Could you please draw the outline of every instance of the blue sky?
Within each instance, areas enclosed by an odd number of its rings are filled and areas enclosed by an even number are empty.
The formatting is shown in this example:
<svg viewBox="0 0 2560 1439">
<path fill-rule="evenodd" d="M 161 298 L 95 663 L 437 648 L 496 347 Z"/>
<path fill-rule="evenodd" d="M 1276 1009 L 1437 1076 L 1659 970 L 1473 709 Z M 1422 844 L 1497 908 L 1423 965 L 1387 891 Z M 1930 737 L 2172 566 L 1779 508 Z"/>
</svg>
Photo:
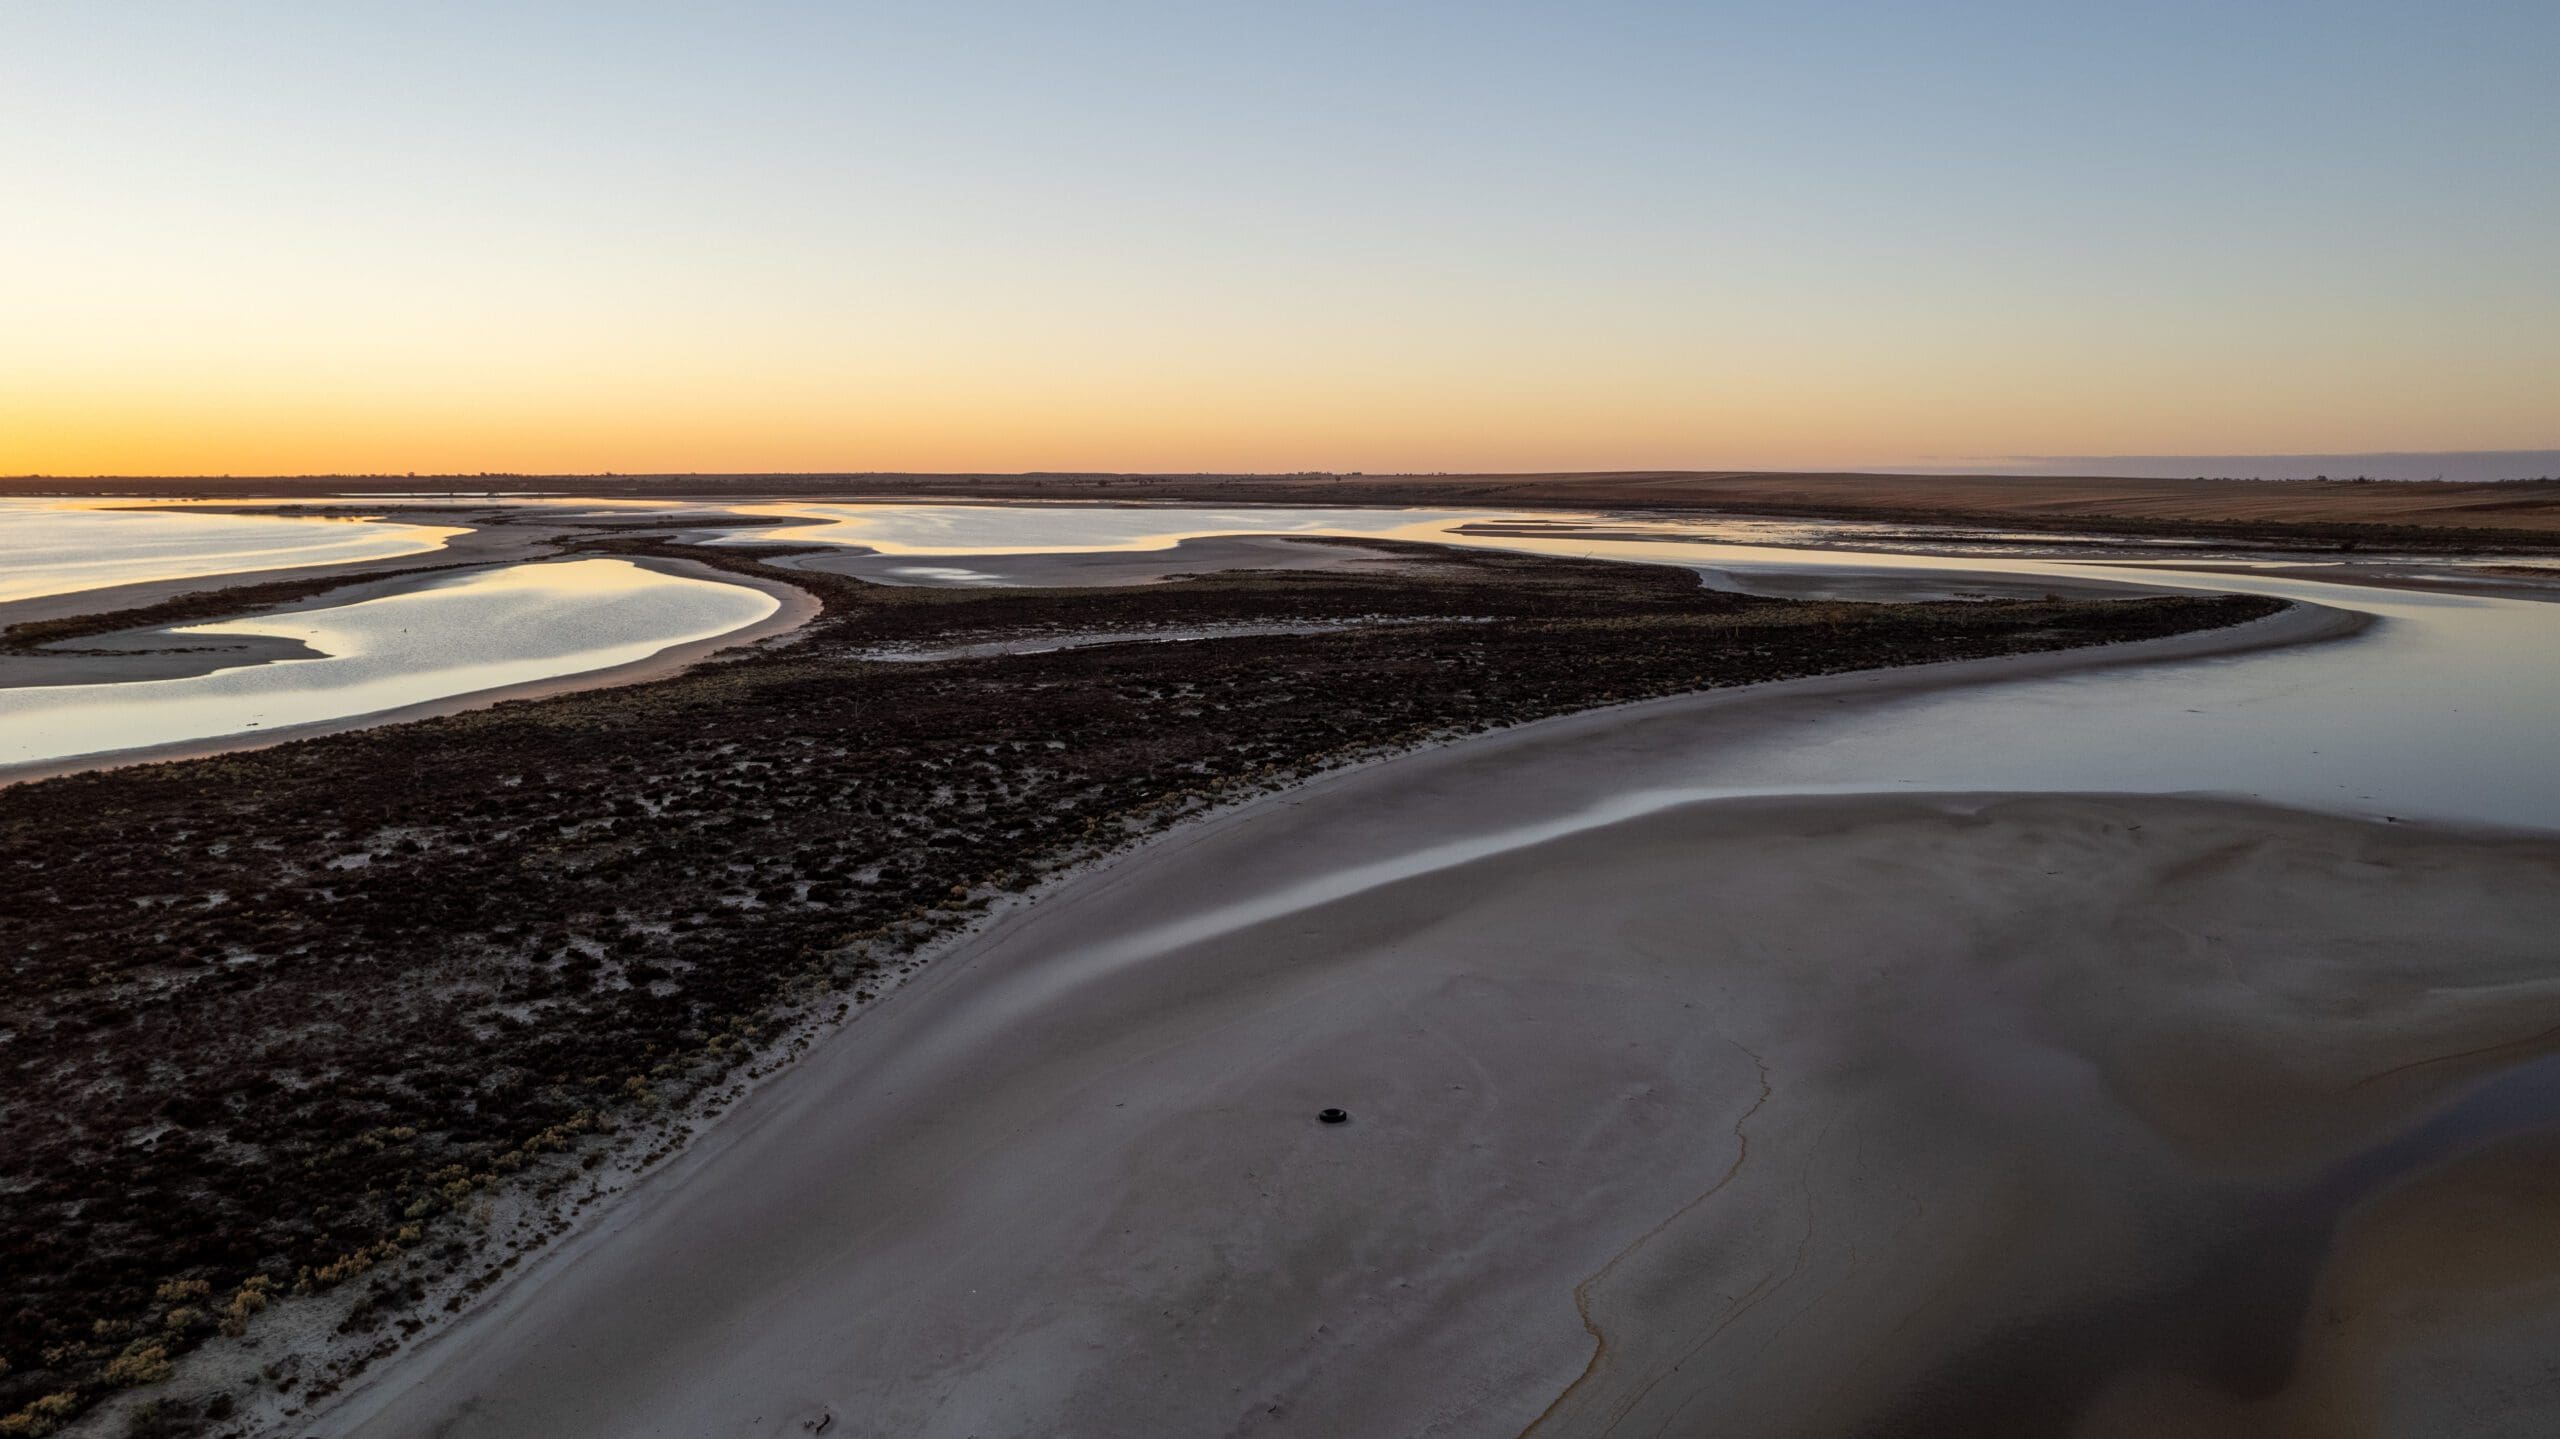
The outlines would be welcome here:
<svg viewBox="0 0 2560 1439">
<path fill-rule="evenodd" d="M 2560 221 L 2560 5 L 1650 5 L 54 6 L 0 12 L 0 259 L 0 468 L 461 468 L 1492 467 L 1896 463 L 1980 455 L 2531 448 L 2560 438 L 2560 292 L 2549 272 Z"/>
</svg>

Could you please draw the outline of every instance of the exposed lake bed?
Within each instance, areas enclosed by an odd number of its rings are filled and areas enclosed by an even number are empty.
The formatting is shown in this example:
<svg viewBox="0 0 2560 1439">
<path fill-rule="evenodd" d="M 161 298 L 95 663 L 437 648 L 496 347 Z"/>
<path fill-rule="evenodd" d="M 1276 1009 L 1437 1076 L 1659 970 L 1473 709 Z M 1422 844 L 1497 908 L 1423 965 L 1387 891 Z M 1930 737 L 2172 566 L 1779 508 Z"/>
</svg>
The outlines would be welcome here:
<svg viewBox="0 0 2560 1439">
<path fill-rule="evenodd" d="M 1897 795 L 1606 805 L 1681 726 L 1704 741 L 1788 728 L 1878 682 L 1848 675 L 1563 719 L 1318 782 L 1136 853 L 950 954 L 843 1043 L 817 1051 L 724 1122 L 722 1138 L 347 1409 L 359 1433 L 785 1433 L 830 1414 L 922 1434 L 1192 1430 L 1289 1417 L 1331 1432 L 1604 1432 L 1633 1421 L 1769 1432 L 2126 1433 L 2207 1419 L 2237 1432 L 2318 1434 L 2377 1392 L 2424 1430 L 2467 1398 L 2387 1365 L 2340 1374 L 2309 1331 L 2392 1321 L 2306 1303 L 2331 1268 L 2330 1225 L 2499 1135 L 2551 1124 L 2548 1105 L 2434 1147 L 2398 1142 L 2560 1018 L 2560 986 L 2541 943 L 2560 903 L 2560 845 L 2189 799 Z M 2542 1409 L 2533 1348 L 2469 1349 L 2525 1420 Z M 1916 701 L 2059 656 L 1895 673 L 1880 683 Z M 2553 1290 L 2550 1273 L 2514 1266 L 2491 1282 L 2492 1308 Z M 1357 1118 L 1338 1142 L 1308 1117 L 1336 1102 Z M 2161 643 L 2209 660 L 2211 635 Z"/>
<path fill-rule="evenodd" d="M 1260 5 L 348 6 L 22 5 L 3 11 L 0 323 L 0 1439 L 2560 1439 L 2560 283 L 2560 6 Z"/>
<path fill-rule="evenodd" d="M 676 1014 L 727 936 L 836 954 L 819 989 L 864 1001 L 716 1048 L 798 1059 L 683 1148 L 691 1111 L 625 1119 L 665 1170 L 577 1222 L 565 1182 L 505 1242 L 548 1252 L 514 1281 L 392 1254 L 372 1261 L 466 1313 L 329 1408 L 378 1339 L 213 1339 L 197 1364 L 217 1388 L 290 1358 L 293 1384 L 251 1383 L 243 1419 L 337 1433 L 792 1433 L 829 1421 L 915 1433 L 1144 1432 L 1307 1422 L 1331 1432 L 1950 1432 L 2342 1432 L 2340 1413 L 2398 1415 L 2372 1432 L 2427 1432 L 2453 1402 L 2434 1375 L 2454 1352 L 2527 1419 L 2552 1401 L 2526 1380 L 2548 1269 L 2440 1273 L 2424 1313 L 2389 1281 L 2435 1212 L 2490 1213 L 2537 1191 L 2529 1145 L 2553 1120 L 2527 1081 L 2560 1011 L 2541 937 L 2558 921 L 2560 796 L 2531 760 L 2551 681 L 2507 658 L 2549 640 L 2554 609 L 2528 599 L 2337 585 L 2219 556 L 1941 553 L 1945 535 L 1881 553 L 1679 537 L 1442 513 L 1263 538 L 1140 511 L 1051 554 L 952 521 L 921 549 L 736 534 L 699 509 L 623 527 L 624 564 L 726 550 L 700 577 L 812 588 L 840 618 L 757 662 L 656 686 L 341 737 L 347 753 L 486 755 L 378 817 L 379 837 L 285 843 L 303 873 L 333 846 L 365 862 L 313 886 L 344 925 L 407 891 L 454 894 L 485 846 L 560 830 L 542 870 L 569 948 L 514 979 L 526 916 L 464 920 L 490 1001 L 545 1026 L 627 984 L 632 1015 Z M 1211 675 L 1305 691 L 1289 753 L 1390 695 L 1418 715 L 1501 674 L 1560 687 L 1503 701 L 1517 717 L 1638 699 L 1355 768 L 1187 824 L 1008 908 L 984 858 L 952 868 L 932 830 L 1040 777 L 1070 695 L 1258 744 L 1274 719 Z M 1505 613 L 1467 566 L 1573 564 L 1494 548 L 1648 561 L 1622 619 Z M 866 743 L 932 757 L 916 796 L 850 770 L 800 796 L 838 705 L 922 706 Z M 248 974 L 289 955 L 307 904 L 232 860 L 178 943 L 252 890 Z M 2190 634 L 2063 632 L 2220 591 L 2263 596 Z M 882 887 L 936 916 L 1002 915 L 962 937 L 892 924 L 837 950 Z M 317 793 L 228 810 L 239 843 L 329 827 Z M 702 1051 L 647 1018 L 635 1081 L 683 1097 Z M 850 863 L 831 848 L 876 826 L 914 825 L 915 862 Z M 1208 787 L 1170 816 L 1242 799 L 1226 761 L 1131 769 Z M 728 707 L 784 677 L 806 715 L 767 736 Z M 209 762 L 282 797 L 314 762 L 298 753 Z M 176 772 L 91 791 L 130 814 L 181 801 Z M 727 878 L 692 892 L 653 877 L 662 840 Z M 1659 604 L 1744 607 L 1629 647 Z M 1766 672 L 1684 679 L 1679 656 L 1744 653 Z M 723 812 L 789 833 L 750 857 L 716 829 Z M 257 619 L 255 638 L 326 648 L 317 620 Z M 1837 594 L 1932 600 L 1887 639 L 1888 606 L 1829 604 Z M 871 561 L 970 570 L 939 585 L 841 566 Z M 560 746 L 608 732 L 632 770 Z M 398 1314 L 397 1290 L 368 1280 L 358 1311 Z M 955 698 L 1012 666 L 1028 688 Z"/>
<path fill-rule="evenodd" d="M 1131 946 L 1188 905 L 1240 895 L 1236 866 L 1374 834 L 1413 792 L 1382 768 L 1315 798 L 1129 865 L 1075 907 L 1033 908 L 864 1022 L 874 1033 L 816 1055 L 730 1116 L 726 1142 L 681 1165 L 466 1326 L 340 1410 L 354 1434 L 784 1434 L 829 1415 L 914 1434 L 1190 1432 L 1291 1423 L 1334 1433 L 1994 1433 L 2157 1432 L 2162 1415 L 2222 1413 L 2232 1432 L 2336 1434 L 2319 1421 L 2392 1380 L 2360 1377 L 2342 1394 L 2293 1385 L 2296 1332 L 2342 1322 L 2306 1308 L 2332 1218 L 2395 1176 L 2289 1208 L 2339 1157 L 2406 1127 L 2460 1077 L 2376 1095 L 2355 1081 L 2433 1047 L 2507 1035 L 2526 975 L 2539 1022 L 2560 1008 L 2534 940 L 2552 908 L 2516 886 L 2552 874 L 2553 847 L 2473 849 L 2429 835 L 2192 801 L 1856 799 L 1699 805 L 1439 869 L 1197 938 Z M 2341 985 L 2376 980 L 2431 996 L 2345 1019 L 2325 1011 Z M 2284 968 L 2242 960 L 2238 940 L 2274 928 L 2298 957 Z M 2511 1347 L 2500 1373 L 2530 1414 L 2535 1352 Z M 2394 1402 L 2422 1417 L 2446 1412 L 2422 1377 Z M 2088 924 L 2085 908 L 2146 917 L 2137 935 Z M 2509 1270 L 2500 1293 L 2549 1292 L 2550 1276 Z M 1332 1102 L 1355 1116 L 1338 1136 L 1312 1119 Z M 2249 860 L 2214 862 L 2245 835 Z"/>
</svg>

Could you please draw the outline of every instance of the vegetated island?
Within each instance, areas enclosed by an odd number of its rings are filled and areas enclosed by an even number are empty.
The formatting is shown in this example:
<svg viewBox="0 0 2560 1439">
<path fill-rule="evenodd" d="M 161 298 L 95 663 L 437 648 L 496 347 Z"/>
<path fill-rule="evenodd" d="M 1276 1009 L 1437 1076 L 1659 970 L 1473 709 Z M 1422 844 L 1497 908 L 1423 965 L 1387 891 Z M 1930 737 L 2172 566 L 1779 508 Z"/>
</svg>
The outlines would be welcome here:
<svg viewBox="0 0 2560 1439">
<path fill-rule="evenodd" d="M 1883 605 L 1759 600 L 1701 589 L 1687 570 L 1355 542 L 1405 556 L 1401 569 L 1222 573 L 1147 586 L 1066 590 L 897 588 L 765 565 L 751 552 L 623 536 L 589 549 L 691 561 L 815 591 L 824 609 L 791 645 L 743 652 L 676 677 L 210 757 L 0 787 L 0 923 L 11 937 L 0 1018 L 9 1102 L 0 1112 L 0 1435 L 44 1434 L 117 1392 L 156 1384 L 191 1350 L 215 1346 L 185 1381 L 124 1401 L 135 1433 L 218 1432 L 252 1386 L 308 1404 L 430 1322 L 549 1242 L 613 1174 L 660 1159 L 752 1076 L 859 1013 L 947 937 L 1047 879 L 1197 814 L 1355 759 L 1574 710 L 1786 677 L 2144 639 L 2268 616 L 2280 602 L 2236 596 Z M 239 1337 L 292 1295 L 306 1335 L 338 1334 L 336 1358 L 246 1360 Z"/>
</svg>

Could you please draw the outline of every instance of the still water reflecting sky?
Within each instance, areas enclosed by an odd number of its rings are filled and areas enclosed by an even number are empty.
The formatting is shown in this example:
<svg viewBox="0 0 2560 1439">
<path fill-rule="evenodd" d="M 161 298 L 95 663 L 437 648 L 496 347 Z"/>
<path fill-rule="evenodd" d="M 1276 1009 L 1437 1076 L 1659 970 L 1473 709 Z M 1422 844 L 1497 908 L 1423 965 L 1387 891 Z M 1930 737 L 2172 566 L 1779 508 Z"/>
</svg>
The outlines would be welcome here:
<svg viewBox="0 0 2560 1439">
<path fill-rule="evenodd" d="M 260 635 L 296 639 L 327 656 L 250 666 L 189 678 L 102 685 L 0 689 L 0 766 L 124 750 L 373 714 L 417 703 L 629 663 L 675 645 L 734 631 L 775 613 L 779 601 L 757 589 L 658 573 L 619 559 L 593 559 L 471 572 L 416 590 L 332 607 L 189 627 L 177 632 L 216 641 L 223 636 Z"/>
<path fill-rule="evenodd" d="M 1472 538 L 1471 544 L 1691 565 L 1718 583 L 1744 586 L 1778 575 L 1848 574 L 1931 586 L 1955 572 L 2266 594 L 2371 614 L 2377 623 L 2353 639 L 2219 658 L 2082 671 L 1840 708 L 1835 717 L 1666 768 L 1653 782 L 1735 792 L 1801 793 L 1820 790 L 2210 792 L 2362 813 L 2560 829 L 2560 603 L 2382 589 L 2321 580 L 2322 565 L 2274 564 L 2243 574 L 2194 572 L 2163 561 L 2133 567 L 2099 562 L 1801 550 L 1705 542 L 1595 541 L 1562 534 L 1534 539 Z"/>
<path fill-rule="evenodd" d="M 1720 587 L 1803 589 L 1805 580 L 1839 581 L 1862 597 L 1943 594 L 1972 577 L 2261 593 L 2372 614 L 2377 623 L 2354 639 L 2223 658 L 2092 670 L 1841 708 L 1837 717 L 1710 754 L 1672 754 L 1628 783 L 1684 794 L 1882 790 L 2204 792 L 2370 814 L 2560 829 L 2560 604 L 2387 589 L 2324 580 L 2322 563 L 2265 564 L 2240 574 L 2188 570 L 2152 550 L 2131 566 L 2100 551 L 2081 559 L 1968 544 L 1960 535 L 1925 541 L 1898 527 L 1746 519 L 1649 522 L 1650 540 L 1608 539 L 1627 522 L 1484 512 L 1072 506 L 847 505 L 787 507 L 827 521 L 806 530 L 741 532 L 772 540 L 847 542 L 906 552 L 978 555 L 1158 547 L 1205 533 L 1303 533 L 1430 539 L 1505 550 L 1685 565 Z M 1485 521 L 1560 520 L 1544 534 L 1486 534 Z"/>
<path fill-rule="evenodd" d="M 149 581 L 352 563 L 433 551 L 464 530 L 344 518 L 284 518 L 238 514 L 116 508 L 121 502 L 0 499 L 0 602 Z"/>
<path fill-rule="evenodd" d="M 1231 507 L 788 504 L 736 506 L 738 514 L 800 516 L 806 525 L 732 531 L 732 541 L 835 542 L 903 553 L 1001 555 L 1161 548 L 1186 537 L 1220 534 L 1371 535 L 1687 566 L 1721 587 L 1798 589 L 1835 583 L 1866 596 L 1943 593 L 1974 576 L 2264 593 L 2373 614 L 2375 626 L 2351 640 L 2224 658 L 2105 668 L 1850 706 L 1825 719 L 1702 754 L 1666 754 L 1627 783 L 1671 794 L 1850 790 L 2215 792 L 2353 812 L 2560 828 L 2560 604 L 2331 583 L 2318 565 L 2266 565 L 2241 574 L 2202 572 L 2152 554 L 2135 568 L 2094 555 L 1929 552 L 1907 540 L 1788 521 L 1705 521 L 1656 526 L 1673 540 L 1607 539 L 1625 524 L 1490 535 L 1471 522 L 1533 518 L 1489 512 Z M 759 592 L 596 560 L 483 572 L 417 593 L 203 628 L 204 632 L 289 635 L 333 657 L 259 666 L 188 680 L 0 692 L 0 765 L 348 717 L 531 679 L 586 672 L 755 622 L 777 606 Z M 1789 542 L 1811 527 L 1822 547 Z"/>
</svg>

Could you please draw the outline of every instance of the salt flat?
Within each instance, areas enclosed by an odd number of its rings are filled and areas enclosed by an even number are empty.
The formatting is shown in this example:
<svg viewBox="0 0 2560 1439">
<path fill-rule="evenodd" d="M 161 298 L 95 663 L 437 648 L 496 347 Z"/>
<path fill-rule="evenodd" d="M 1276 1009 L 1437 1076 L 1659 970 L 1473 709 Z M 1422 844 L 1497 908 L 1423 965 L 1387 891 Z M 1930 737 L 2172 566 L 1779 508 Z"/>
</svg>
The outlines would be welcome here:
<svg viewBox="0 0 2560 1439">
<path fill-rule="evenodd" d="M 2357 821 L 2206 798 L 1872 795 L 1685 800 L 1594 811 L 1678 736 L 1703 747 L 1798 724 L 1852 692 L 1869 702 L 2020 676 L 2317 637 L 2330 622 L 2300 611 L 2256 627 L 2102 651 L 1800 682 L 1561 720 L 1344 774 L 1177 835 L 1065 887 L 974 941 L 749 1100 L 684 1156 L 465 1320 L 357 1389 L 322 1430 L 371 1435 L 919 1433 L 1991 1433 L 2178 1422 L 2311 1432 L 2339 1411 L 2437 1413 L 2448 1397 L 2384 1362 L 2293 1375 L 2306 1294 L 2342 1291 L 2325 1226 L 2402 1177 L 2464 1151 L 2410 1141 L 2413 1126 L 2560 1018 L 2540 939 L 2560 917 L 2560 842 Z M 2515 1415 L 2547 1410 L 2528 1357 L 2549 1323 L 2530 1319 L 2472 1358 L 2500 1372 Z M 2523 1266 L 2480 1279 L 2527 1315 L 2551 1313 L 2549 1274 Z M 2359 1333 L 2388 1360 L 2397 1328 L 2382 1314 Z"/>
</svg>

